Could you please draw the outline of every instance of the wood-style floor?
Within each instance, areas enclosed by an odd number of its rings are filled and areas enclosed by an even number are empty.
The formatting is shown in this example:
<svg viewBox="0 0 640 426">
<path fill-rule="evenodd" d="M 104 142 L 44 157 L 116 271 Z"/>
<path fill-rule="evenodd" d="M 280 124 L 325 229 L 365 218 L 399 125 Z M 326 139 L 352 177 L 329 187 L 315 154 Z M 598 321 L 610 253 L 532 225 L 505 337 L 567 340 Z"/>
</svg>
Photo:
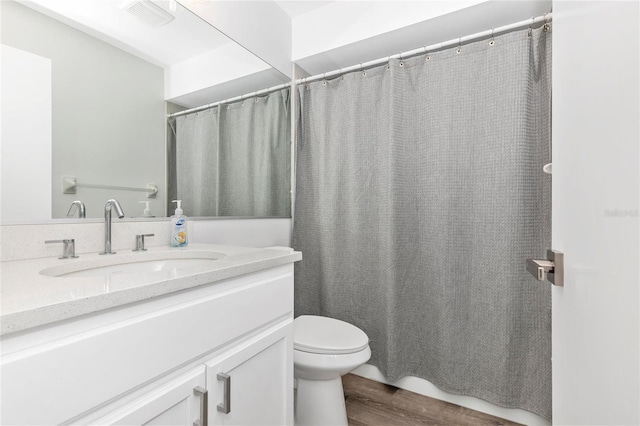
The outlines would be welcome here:
<svg viewBox="0 0 640 426">
<path fill-rule="evenodd" d="M 367 379 L 353 374 L 343 375 L 343 382 L 349 426 L 403 426 L 426 425 L 519 425 L 513 422 L 449 403 Z"/>
</svg>

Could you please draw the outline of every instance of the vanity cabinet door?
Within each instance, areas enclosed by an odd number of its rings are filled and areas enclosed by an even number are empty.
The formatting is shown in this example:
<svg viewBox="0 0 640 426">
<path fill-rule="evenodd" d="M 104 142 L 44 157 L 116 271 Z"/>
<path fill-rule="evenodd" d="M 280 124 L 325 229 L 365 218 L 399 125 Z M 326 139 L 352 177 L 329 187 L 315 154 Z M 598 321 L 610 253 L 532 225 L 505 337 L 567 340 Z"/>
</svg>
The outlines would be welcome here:
<svg viewBox="0 0 640 426">
<path fill-rule="evenodd" d="M 169 425 L 176 426 L 180 425 L 193 426 L 195 421 L 201 420 L 201 412 L 204 407 L 206 395 L 202 393 L 205 389 L 206 382 L 205 367 L 200 366 L 163 385 L 106 416 L 92 423 L 103 425 Z"/>
<path fill-rule="evenodd" d="M 207 362 L 207 381 L 209 393 L 209 425 L 293 425 L 293 374 L 292 323 L 289 319 L 286 324 L 273 328 L 268 332 L 234 347 Z"/>
</svg>

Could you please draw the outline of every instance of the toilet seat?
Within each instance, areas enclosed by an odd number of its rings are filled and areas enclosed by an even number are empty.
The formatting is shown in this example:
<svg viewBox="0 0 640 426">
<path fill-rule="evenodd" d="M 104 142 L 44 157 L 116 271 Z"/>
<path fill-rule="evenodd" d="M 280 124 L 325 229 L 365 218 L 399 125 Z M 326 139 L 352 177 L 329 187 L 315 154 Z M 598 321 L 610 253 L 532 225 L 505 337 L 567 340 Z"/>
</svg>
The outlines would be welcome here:
<svg viewBox="0 0 640 426">
<path fill-rule="evenodd" d="M 368 337 L 362 330 L 355 326 L 346 322 L 331 318 L 318 316 L 304 315 L 294 319 L 294 350 L 310 353 L 331 355 L 350 354 L 356 353 L 364 350 L 368 347 L 369 341 Z"/>
</svg>

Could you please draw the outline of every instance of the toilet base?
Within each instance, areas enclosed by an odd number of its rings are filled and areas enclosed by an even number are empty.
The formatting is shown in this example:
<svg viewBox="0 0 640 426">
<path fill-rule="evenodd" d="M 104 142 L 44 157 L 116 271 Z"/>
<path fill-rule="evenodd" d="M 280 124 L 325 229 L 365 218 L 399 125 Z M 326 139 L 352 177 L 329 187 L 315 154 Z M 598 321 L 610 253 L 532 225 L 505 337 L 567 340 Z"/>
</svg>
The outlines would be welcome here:
<svg viewBox="0 0 640 426">
<path fill-rule="evenodd" d="M 310 380 L 297 378 L 297 385 L 295 415 L 295 426 L 348 426 L 343 388 L 342 384 L 341 377 L 338 378 L 326 380 Z"/>
</svg>

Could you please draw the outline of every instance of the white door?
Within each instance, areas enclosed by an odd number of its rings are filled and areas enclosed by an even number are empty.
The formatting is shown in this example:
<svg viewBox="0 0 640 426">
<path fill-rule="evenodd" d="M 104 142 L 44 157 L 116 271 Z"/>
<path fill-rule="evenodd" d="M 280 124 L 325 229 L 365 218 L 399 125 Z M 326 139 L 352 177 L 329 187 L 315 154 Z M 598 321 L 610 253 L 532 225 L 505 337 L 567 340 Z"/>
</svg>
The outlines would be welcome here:
<svg viewBox="0 0 640 426">
<path fill-rule="evenodd" d="M 552 289 L 553 307 L 552 314 L 553 416 L 554 424 L 573 425 L 640 424 L 639 317 L 638 233 L 639 75 L 639 2 L 609 2 L 553 1 L 553 248 L 565 253 L 565 285 Z"/>
<path fill-rule="evenodd" d="M 209 393 L 209 425 L 293 425 L 293 363 L 292 322 L 288 322 L 271 332 L 243 343 L 207 362 L 207 385 Z M 229 379 L 229 384 L 224 383 Z"/>
</svg>

